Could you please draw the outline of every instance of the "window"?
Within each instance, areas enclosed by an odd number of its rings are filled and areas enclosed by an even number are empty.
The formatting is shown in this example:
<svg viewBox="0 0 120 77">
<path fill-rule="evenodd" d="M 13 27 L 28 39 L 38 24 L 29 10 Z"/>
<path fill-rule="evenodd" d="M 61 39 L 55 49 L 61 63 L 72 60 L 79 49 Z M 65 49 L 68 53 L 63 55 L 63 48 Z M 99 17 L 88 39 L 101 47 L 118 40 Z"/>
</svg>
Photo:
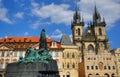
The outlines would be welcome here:
<svg viewBox="0 0 120 77">
<path fill-rule="evenodd" d="M 69 68 L 69 62 L 67 65 L 67 68 Z"/>
<path fill-rule="evenodd" d="M 72 67 L 75 68 L 75 64 L 73 63 Z"/>
<path fill-rule="evenodd" d="M 14 51 L 14 57 L 17 57 L 17 53 L 18 52 Z"/>
<path fill-rule="evenodd" d="M 0 63 L 0 68 L 3 68 L 3 63 Z"/>
<path fill-rule="evenodd" d="M 52 51 L 51 51 L 49 53 L 52 57 Z"/>
<path fill-rule="evenodd" d="M 96 66 L 96 71 L 98 68 L 98 66 Z"/>
<path fill-rule="evenodd" d="M 67 53 L 67 58 L 69 58 L 69 53 Z"/>
<path fill-rule="evenodd" d="M 78 35 L 80 35 L 80 29 L 78 27 Z"/>
<path fill-rule="evenodd" d="M 105 65 L 104 67 L 105 71 L 107 69 Z"/>
<path fill-rule="evenodd" d="M 74 52 L 72 55 L 72 58 L 75 58 Z"/>
<path fill-rule="evenodd" d="M 55 57 L 58 57 L 59 56 L 57 51 L 56 53 L 55 51 Z"/>
<path fill-rule="evenodd" d="M 67 72 L 66 75 L 66 77 L 71 77 L 70 74 L 70 72 Z"/>
<path fill-rule="evenodd" d="M 78 30 L 76 30 L 76 35 L 78 32 Z"/>
<path fill-rule="evenodd" d="M 94 69 L 93 65 L 92 67 L 91 65 L 91 69 Z"/>
<path fill-rule="evenodd" d="M 20 54 L 20 57 L 23 57 L 23 52 L 18 53 Z"/>
<path fill-rule="evenodd" d="M 53 42 L 53 46 L 56 46 L 56 44 L 57 43 Z"/>
<path fill-rule="evenodd" d="M 7 58 L 8 56 L 9 58 L 10 53 L 8 50 L 6 53 Z"/>
<path fill-rule="evenodd" d="M 100 27 L 99 30 L 99 35 L 102 35 L 102 31 Z"/>
<path fill-rule="evenodd" d="M 109 71 L 110 70 L 110 66 L 108 66 Z"/>
<path fill-rule="evenodd" d="M 89 70 L 89 66 L 87 66 L 87 70 Z"/>
<path fill-rule="evenodd" d="M 88 47 L 88 52 L 93 52 L 94 50 L 93 44 L 92 46 L 91 43 Z"/>
<path fill-rule="evenodd" d="M 4 50 L 1 55 L 3 58 L 5 54 L 4 52 Z"/>
<path fill-rule="evenodd" d="M 115 69 L 115 66 L 113 66 L 113 69 Z"/>
<path fill-rule="evenodd" d="M 96 58 L 93 59 L 96 60 Z"/>
</svg>

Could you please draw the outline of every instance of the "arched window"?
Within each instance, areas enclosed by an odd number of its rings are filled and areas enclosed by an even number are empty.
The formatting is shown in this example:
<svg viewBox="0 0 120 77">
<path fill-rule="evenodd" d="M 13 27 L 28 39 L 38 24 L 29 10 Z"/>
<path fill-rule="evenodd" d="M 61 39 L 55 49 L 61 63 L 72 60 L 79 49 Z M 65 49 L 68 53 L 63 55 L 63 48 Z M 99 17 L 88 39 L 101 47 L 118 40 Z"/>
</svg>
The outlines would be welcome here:
<svg viewBox="0 0 120 77">
<path fill-rule="evenodd" d="M 98 68 L 98 66 L 96 66 L 96 71 Z"/>
<path fill-rule="evenodd" d="M 93 74 L 89 74 L 88 77 L 91 77 L 89 76 Z"/>
<path fill-rule="evenodd" d="M 99 28 L 99 35 L 102 35 L 102 30 L 103 29 Z"/>
<path fill-rule="evenodd" d="M 104 67 L 105 71 L 107 68 L 105 65 Z"/>
<path fill-rule="evenodd" d="M 66 75 L 66 77 L 70 77 L 70 72 L 67 72 Z"/>
<path fill-rule="evenodd" d="M 108 73 L 103 74 L 108 77 L 110 77 Z"/>
<path fill-rule="evenodd" d="M 111 77 L 115 77 L 114 74 L 115 76 L 114 72 L 111 76 Z"/>
<path fill-rule="evenodd" d="M 94 66 L 91 66 L 92 71 L 94 68 Z"/>
<path fill-rule="evenodd" d="M 113 66 L 113 69 L 115 69 L 115 66 Z"/>
<path fill-rule="evenodd" d="M 69 68 L 69 62 L 67 65 L 67 68 Z"/>
<path fill-rule="evenodd" d="M 87 70 L 89 70 L 89 66 L 87 66 Z"/>
<path fill-rule="evenodd" d="M 93 52 L 94 50 L 93 44 L 92 46 L 91 43 L 88 47 L 88 52 Z"/>
<path fill-rule="evenodd" d="M 75 58 L 74 52 L 72 55 L 72 58 Z"/>
<path fill-rule="evenodd" d="M 78 27 L 78 35 L 80 35 L 80 29 Z"/>
<path fill-rule="evenodd" d="M 67 53 L 67 58 L 69 58 L 69 53 Z"/>
<path fill-rule="evenodd" d="M 98 73 L 95 75 L 100 75 Z"/>
<path fill-rule="evenodd" d="M 73 63 L 72 67 L 75 68 L 75 64 Z"/>
<path fill-rule="evenodd" d="M 110 66 L 108 66 L 109 71 L 110 70 Z"/>
</svg>

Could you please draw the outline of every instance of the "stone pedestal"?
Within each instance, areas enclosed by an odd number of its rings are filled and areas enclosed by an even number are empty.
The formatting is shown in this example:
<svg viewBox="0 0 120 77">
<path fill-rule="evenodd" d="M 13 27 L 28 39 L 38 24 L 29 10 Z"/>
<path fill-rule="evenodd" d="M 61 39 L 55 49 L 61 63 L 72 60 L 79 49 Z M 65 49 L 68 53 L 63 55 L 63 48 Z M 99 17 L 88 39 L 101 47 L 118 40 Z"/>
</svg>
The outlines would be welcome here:
<svg viewBox="0 0 120 77">
<path fill-rule="evenodd" d="M 23 62 L 21 63 L 14 63 L 8 64 L 6 70 L 5 77 L 59 77 L 59 75 L 57 63 L 55 60 L 50 61 L 48 64 L 46 64 L 42 62 L 25 63 Z"/>
</svg>

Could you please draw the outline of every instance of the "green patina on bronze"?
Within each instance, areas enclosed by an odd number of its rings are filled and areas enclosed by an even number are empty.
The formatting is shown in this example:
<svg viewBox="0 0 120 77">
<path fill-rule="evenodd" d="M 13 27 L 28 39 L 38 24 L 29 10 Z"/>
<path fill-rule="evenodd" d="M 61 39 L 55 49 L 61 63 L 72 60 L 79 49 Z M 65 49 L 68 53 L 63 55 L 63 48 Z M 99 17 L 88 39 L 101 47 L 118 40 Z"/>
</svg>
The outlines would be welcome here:
<svg viewBox="0 0 120 77">
<path fill-rule="evenodd" d="M 52 57 L 49 53 L 47 49 L 46 37 L 45 30 L 43 29 L 40 36 L 39 49 L 37 50 L 30 48 L 32 47 L 28 48 L 28 51 L 27 49 L 26 53 L 24 58 L 21 57 L 17 62 L 17 63 L 26 62 L 24 63 L 35 62 L 41 62 L 48 63 L 51 59 L 52 61 Z"/>
</svg>

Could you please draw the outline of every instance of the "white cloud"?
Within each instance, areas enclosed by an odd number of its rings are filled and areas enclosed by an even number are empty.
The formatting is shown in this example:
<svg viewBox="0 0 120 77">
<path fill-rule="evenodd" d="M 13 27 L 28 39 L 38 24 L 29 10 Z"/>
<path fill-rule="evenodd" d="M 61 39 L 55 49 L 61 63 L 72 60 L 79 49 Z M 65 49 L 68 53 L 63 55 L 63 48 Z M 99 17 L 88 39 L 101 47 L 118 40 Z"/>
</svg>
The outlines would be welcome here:
<svg viewBox="0 0 120 77">
<path fill-rule="evenodd" d="M 0 20 L 10 24 L 12 24 L 12 21 L 8 18 L 7 17 L 7 11 L 9 11 L 5 8 L 0 8 Z"/>
<path fill-rule="evenodd" d="M 70 5 L 66 4 L 61 4 L 57 5 L 53 3 L 52 3 L 48 5 L 41 5 L 33 1 L 31 3 L 32 7 L 31 11 L 32 15 L 43 19 L 47 19 L 51 20 L 49 22 L 57 24 L 65 23 L 64 24 L 70 25 L 74 12 L 74 11 L 69 9 L 70 7 Z M 116 21 L 120 19 L 120 13 L 119 9 L 120 5 L 120 1 L 118 0 L 96 0 L 96 5 L 98 9 L 98 10 L 100 13 L 102 18 L 105 17 L 108 29 L 109 28 L 110 28 L 114 26 L 116 22 Z M 92 21 L 93 13 L 94 12 L 95 0 L 80 0 L 78 4 L 78 5 L 80 9 L 81 17 L 83 17 L 86 22 L 88 22 Z M 71 6 L 73 6 L 72 4 Z"/>
<path fill-rule="evenodd" d="M 26 32 L 25 31 L 24 36 L 28 36 L 29 34 L 30 33 Z"/>
<path fill-rule="evenodd" d="M 57 29 L 52 33 L 51 38 L 56 39 L 60 39 L 61 38 L 63 34 L 61 30 Z"/>
<path fill-rule="evenodd" d="M 14 16 L 14 17 L 22 19 L 24 18 L 24 13 L 22 12 L 17 12 Z"/>
<path fill-rule="evenodd" d="M 98 9 L 98 10 L 103 18 L 104 16 L 105 18 L 107 23 L 107 27 L 109 27 L 109 28 L 114 26 L 114 23 L 118 20 L 120 19 L 120 13 L 119 9 L 120 5 L 118 2 L 118 0 L 96 0 L 96 5 Z M 92 19 L 93 12 L 94 10 L 95 0 L 80 0 L 79 5 L 80 5 L 80 9 L 82 14 L 85 19 L 85 21 L 91 21 Z"/>
<path fill-rule="evenodd" d="M 45 26 L 51 24 L 48 22 L 42 22 L 39 20 L 37 21 L 31 25 L 32 30 L 33 29 L 37 29 L 41 26 Z"/>
<path fill-rule="evenodd" d="M 59 24 L 62 23 L 66 24 L 70 24 L 71 18 L 72 20 L 73 12 L 74 11 L 69 10 L 69 8 L 70 6 L 66 4 L 63 4 L 57 5 L 53 3 L 52 3 L 48 5 L 43 5 L 42 7 L 38 6 L 40 5 L 34 2 L 30 3 L 32 4 L 32 8 L 31 12 L 32 10 L 32 15 L 45 19 L 48 18 L 50 18 L 50 22 L 53 23 Z"/>
<path fill-rule="evenodd" d="M 7 9 L 3 7 L 2 2 L 2 0 L 0 0 L 0 20 L 9 24 L 12 24 L 12 22 L 7 16 L 8 10 Z"/>
</svg>

